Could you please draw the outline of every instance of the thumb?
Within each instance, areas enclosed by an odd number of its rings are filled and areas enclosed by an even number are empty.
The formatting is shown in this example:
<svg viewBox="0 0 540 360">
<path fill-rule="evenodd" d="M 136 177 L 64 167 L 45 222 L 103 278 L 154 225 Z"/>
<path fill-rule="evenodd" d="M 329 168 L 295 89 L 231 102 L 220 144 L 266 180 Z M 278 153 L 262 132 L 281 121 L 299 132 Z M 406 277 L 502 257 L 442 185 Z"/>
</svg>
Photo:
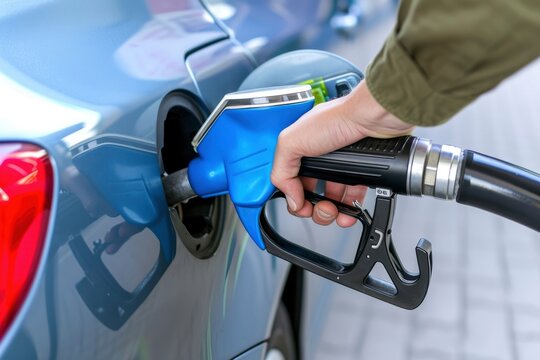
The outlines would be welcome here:
<svg viewBox="0 0 540 360">
<path fill-rule="evenodd" d="M 303 208 L 304 200 L 304 189 L 301 181 L 298 177 L 294 177 L 296 178 L 287 179 L 281 183 L 280 187 L 276 186 L 285 194 L 288 207 L 293 212 L 297 212 Z"/>
</svg>

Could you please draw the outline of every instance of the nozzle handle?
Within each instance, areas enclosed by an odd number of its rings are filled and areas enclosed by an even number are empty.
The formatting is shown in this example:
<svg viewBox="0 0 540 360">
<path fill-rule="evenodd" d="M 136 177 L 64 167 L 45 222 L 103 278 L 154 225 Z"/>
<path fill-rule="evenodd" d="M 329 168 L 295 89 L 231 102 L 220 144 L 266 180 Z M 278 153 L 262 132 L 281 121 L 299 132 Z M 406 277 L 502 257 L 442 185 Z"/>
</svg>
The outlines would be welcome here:
<svg viewBox="0 0 540 360">
<path fill-rule="evenodd" d="M 282 237 L 272 226 L 266 216 L 264 211 L 260 214 L 259 223 L 262 237 L 268 252 L 302 268 L 333 281 L 394 305 L 407 309 L 414 309 L 421 304 L 427 293 L 430 281 L 432 269 L 431 242 L 421 238 L 416 247 L 416 254 L 419 273 L 412 273 L 406 270 L 400 260 L 392 241 L 391 228 L 395 205 L 395 194 L 377 196 L 373 218 L 361 209 L 341 203 L 325 197 L 306 191 L 305 198 L 314 204 L 322 200 L 334 202 L 340 213 L 349 215 L 359 220 L 363 228 L 354 260 L 350 263 L 346 263 L 330 258 Z M 373 268 L 379 262 L 386 270 L 391 282 L 376 277 L 371 274 Z M 281 192 L 276 192 L 273 197 L 285 197 Z"/>
<path fill-rule="evenodd" d="M 328 154 L 316 157 L 304 157 L 301 162 L 300 175 L 325 180 L 351 185 L 365 185 L 371 187 L 385 188 L 399 194 L 408 194 L 409 163 L 417 140 L 414 136 L 403 136 L 395 138 L 385 139 L 365 138 L 355 143 Z"/>
</svg>

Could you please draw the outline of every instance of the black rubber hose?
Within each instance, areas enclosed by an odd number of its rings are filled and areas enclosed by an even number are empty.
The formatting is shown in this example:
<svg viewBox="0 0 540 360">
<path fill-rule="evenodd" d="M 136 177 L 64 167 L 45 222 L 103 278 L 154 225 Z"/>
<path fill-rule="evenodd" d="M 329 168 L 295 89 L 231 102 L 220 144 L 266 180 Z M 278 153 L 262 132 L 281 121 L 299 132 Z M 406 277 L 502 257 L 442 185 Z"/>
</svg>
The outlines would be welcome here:
<svg viewBox="0 0 540 360">
<path fill-rule="evenodd" d="M 458 203 L 468 205 L 494 213 L 522 224 L 536 231 L 540 231 L 540 175 L 531 171 L 503 161 L 478 153 L 468 150 L 464 150 L 464 161 L 459 182 L 459 188 L 456 199 Z"/>
</svg>

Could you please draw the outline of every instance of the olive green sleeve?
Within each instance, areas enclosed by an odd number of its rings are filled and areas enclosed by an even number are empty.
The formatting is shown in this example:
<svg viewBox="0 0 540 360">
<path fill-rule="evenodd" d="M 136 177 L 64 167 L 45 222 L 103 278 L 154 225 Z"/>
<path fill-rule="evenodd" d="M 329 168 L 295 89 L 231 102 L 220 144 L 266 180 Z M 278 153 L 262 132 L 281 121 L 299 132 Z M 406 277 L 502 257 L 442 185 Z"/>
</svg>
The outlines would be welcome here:
<svg viewBox="0 0 540 360">
<path fill-rule="evenodd" d="M 406 122 L 419 125 L 435 125 L 444 122 L 483 93 L 493 88 L 504 79 L 540 55 L 540 0 L 402 0 L 396 25 L 379 53 L 367 69 L 366 80 L 371 93 L 384 108 Z"/>
</svg>

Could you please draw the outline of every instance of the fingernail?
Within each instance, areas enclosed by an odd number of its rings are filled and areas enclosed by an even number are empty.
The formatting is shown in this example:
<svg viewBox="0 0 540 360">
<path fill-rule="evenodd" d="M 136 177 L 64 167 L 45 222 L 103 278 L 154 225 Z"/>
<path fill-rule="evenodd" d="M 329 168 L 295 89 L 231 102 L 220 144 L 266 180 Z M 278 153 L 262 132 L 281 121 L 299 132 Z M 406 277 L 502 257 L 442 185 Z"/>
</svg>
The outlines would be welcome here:
<svg viewBox="0 0 540 360">
<path fill-rule="evenodd" d="M 286 200 L 290 209 L 293 211 L 295 211 L 297 210 L 297 206 L 295 202 L 291 197 L 287 196 L 286 195 Z"/>
<path fill-rule="evenodd" d="M 317 211 L 320 217 L 324 218 L 325 219 L 330 219 L 331 217 L 332 216 L 328 213 L 327 213 L 320 209 L 317 210 Z"/>
</svg>

